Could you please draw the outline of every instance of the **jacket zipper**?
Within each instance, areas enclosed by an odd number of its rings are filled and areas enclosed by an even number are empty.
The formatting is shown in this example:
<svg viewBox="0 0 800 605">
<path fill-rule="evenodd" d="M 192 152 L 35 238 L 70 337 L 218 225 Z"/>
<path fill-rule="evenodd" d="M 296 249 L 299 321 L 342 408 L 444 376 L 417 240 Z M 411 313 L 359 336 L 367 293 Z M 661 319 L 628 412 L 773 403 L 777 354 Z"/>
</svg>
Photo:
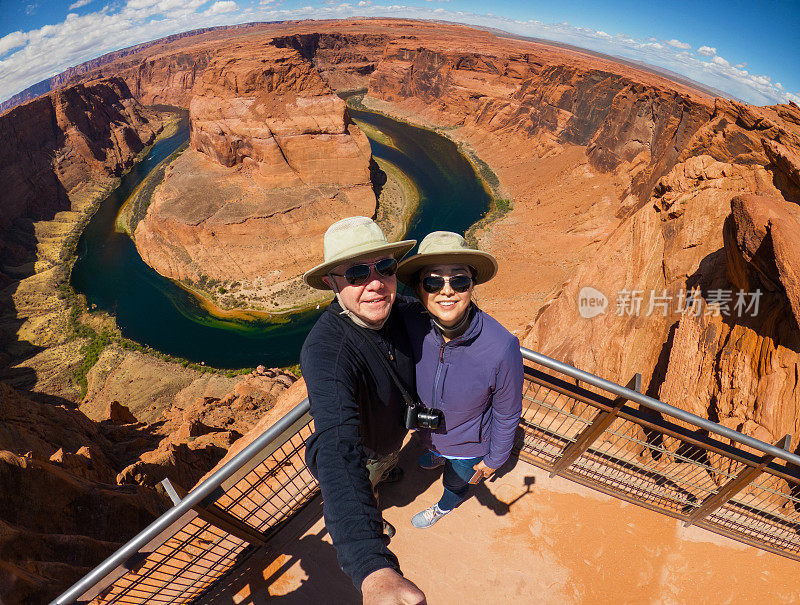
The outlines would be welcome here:
<svg viewBox="0 0 800 605">
<path fill-rule="evenodd" d="M 438 407 L 437 402 L 438 404 L 437 398 L 438 384 L 441 372 L 443 362 L 444 344 L 442 344 L 440 349 L 440 353 L 439 362 L 437 366 L 433 388 L 433 396 L 431 402 L 431 406 Z"/>
</svg>

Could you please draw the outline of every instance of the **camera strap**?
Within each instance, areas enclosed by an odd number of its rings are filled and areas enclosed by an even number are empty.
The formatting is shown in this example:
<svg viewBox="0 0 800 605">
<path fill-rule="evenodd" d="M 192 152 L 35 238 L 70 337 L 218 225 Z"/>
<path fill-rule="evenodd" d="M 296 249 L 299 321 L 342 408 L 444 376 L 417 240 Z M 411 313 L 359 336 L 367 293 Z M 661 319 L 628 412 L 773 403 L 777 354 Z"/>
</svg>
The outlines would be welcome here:
<svg viewBox="0 0 800 605">
<path fill-rule="evenodd" d="M 367 331 L 354 323 L 347 318 L 336 313 L 334 315 L 350 325 L 358 332 L 362 333 L 364 339 L 374 351 L 377 357 L 381 362 L 387 371 L 402 395 L 404 402 L 411 407 L 417 407 L 416 401 L 410 396 L 397 372 L 390 362 L 386 355 L 380 348 Z"/>
</svg>

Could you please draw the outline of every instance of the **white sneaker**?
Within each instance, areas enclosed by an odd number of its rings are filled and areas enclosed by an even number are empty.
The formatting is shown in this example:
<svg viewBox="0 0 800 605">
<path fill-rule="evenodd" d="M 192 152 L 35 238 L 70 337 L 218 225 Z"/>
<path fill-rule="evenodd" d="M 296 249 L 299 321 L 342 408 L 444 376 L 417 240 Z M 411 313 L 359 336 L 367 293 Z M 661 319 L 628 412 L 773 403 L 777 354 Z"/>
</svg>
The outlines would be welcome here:
<svg viewBox="0 0 800 605">
<path fill-rule="evenodd" d="M 446 511 L 439 508 L 438 503 L 414 515 L 411 520 L 412 526 L 419 528 L 427 528 L 433 525 L 440 519 L 451 511 Z"/>
</svg>

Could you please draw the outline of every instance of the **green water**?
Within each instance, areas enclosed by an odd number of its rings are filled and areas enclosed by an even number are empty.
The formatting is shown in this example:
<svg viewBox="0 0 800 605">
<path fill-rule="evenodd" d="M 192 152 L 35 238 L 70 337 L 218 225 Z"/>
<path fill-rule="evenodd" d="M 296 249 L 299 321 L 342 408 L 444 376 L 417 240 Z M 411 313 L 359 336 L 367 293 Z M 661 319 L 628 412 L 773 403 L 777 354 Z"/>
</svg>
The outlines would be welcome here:
<svg viewBox="0 0 800 605">
<path fill-rule="evenodd" d="M 261 364 L 268 366 L 286 366 L 297 362 L 302 343 L 321 311 L 294 314 L 281 323 L 232 321 L 218 319 L 205 312 L 191 295 L 147 266 L 126 234 L 114 232 L 114 221 L 121 206 L 146 175 L 188 139 L 188 121 L 185 117 L 176 135 L 157 143 L 148 156 L 123 178 L 121 185 L 105 200 L 84 231 L 78 243 L 78 257 L 72 272 L 71 284 L 75 290 L 86 295 L 87 302 L 113 314 L 123 335 L 165 353 L 222 368 L 252 367 Z M 373 155 L 396 164 L 417 184 L 421 194 L 420 204 L 410 223 L 407 237 L 420 240 L 432 230 L 448 230 L 463 233 L 489 210 L 490 198 L 470 165 L 451 141 L 433 132 L 418 128 L 375 114 L 351 109 L 351 115 L 391 136 L 395 149 L 370 139 Z"/>
</svg>

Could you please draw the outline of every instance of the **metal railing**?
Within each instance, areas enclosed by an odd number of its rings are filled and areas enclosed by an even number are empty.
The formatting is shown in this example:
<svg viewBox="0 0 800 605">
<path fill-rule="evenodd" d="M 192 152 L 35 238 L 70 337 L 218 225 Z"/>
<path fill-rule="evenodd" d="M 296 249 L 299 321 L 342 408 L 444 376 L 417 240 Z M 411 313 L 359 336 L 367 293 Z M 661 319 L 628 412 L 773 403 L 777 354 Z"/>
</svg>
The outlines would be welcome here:
<svg viewBox="0 0 800 605">
<path fill-rule="evenodd" d="M 303 456 L 306 438 L 311 434 L 311 419 L 308 413 L 309 406 L 307 398 L 161 516 L 53 602 L 59 605 L 71 603 L 185 603 L 192 600 L 214 584 L 255 546 L 263 545 L 280 526 L 313 497 L 319 486 L 305 465 Z"/>
<path fill-rule="evenodd" d="M 522 459 L 590 487 L 770 551 L 800 560 L 800 456 L 790 453 L 788 436 L 776 447 L 639 393 L 639 379 L 624 387 L 522 347 L 523 358 L 544 368 L 547 372 L 527 366 L 517 450 Z M 170 483 L 165 485 L 177 504 L 53 602 L 59 605 L 71 603 L 187 603 L 202 594 L 258 546 L 265 544 L 319 489 L 304 461 L 304 443 L 312 431 L 308 400 L 304 401 L 182 499 Z"/>
<path fill-rule="evenodd" d="M 800 560 L 800 457 L 788 451 L 791 440 L 787 434 L 777 445 L 771 445 L 642 394 L 637 388 L 624 387 L 524 348 L 522 357 L 548 370 L 526 367 L 526 382 L 518 446 L 520 458 L 585 485 L 663 513 L 757 547 Z M 636 375 L 629 386 L 638 387 L 641 379 Z"/>
</svg>

